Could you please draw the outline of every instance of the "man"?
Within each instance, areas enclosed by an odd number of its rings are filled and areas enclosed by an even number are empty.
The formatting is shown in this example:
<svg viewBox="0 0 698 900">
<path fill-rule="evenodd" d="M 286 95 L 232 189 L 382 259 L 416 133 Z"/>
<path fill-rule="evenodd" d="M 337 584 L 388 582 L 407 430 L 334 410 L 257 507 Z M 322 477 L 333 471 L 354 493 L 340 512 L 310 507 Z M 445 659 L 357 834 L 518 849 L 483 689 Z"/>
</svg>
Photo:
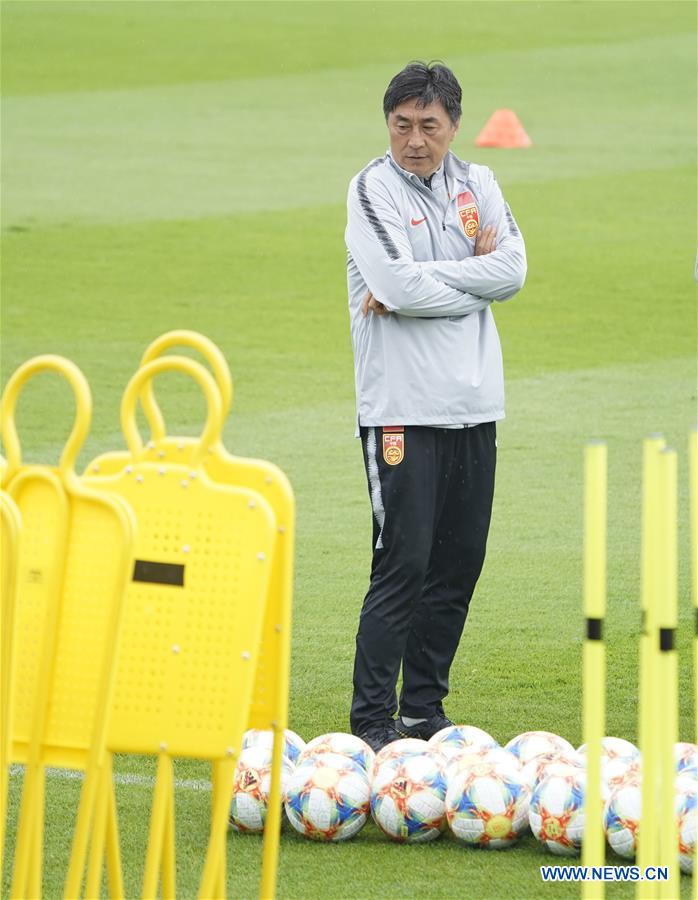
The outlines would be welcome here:
<svg viewBox="0 0 698 900">
<path fill-rule="evenodd" d="M 491 303 L 510 299 L 523 285 L 527 267 L 523 239 L 490 169 L 461 161 L 448 149 L 460 126 L 462 91 L 453 73 L 441 64 L 411 63 L 391 80 L 383 101 L 391 148 L 354 177 L 349 188 L 347 229 L 349 305 L 354 356 L 358 422 L 373 512 L 373 555 L 370 585 L 362 607 L 356 643 L 351 728 L 376 750 L 402 735 L 427 739 L 450 722 L 441 706 L 473 591 L 483 564 L 493 496 L 496 449 L 496 421 L 504 417 L 502 359 Z M 396 683 L 402 665 L 403 681 L 397 722 Z"/>
</svg>

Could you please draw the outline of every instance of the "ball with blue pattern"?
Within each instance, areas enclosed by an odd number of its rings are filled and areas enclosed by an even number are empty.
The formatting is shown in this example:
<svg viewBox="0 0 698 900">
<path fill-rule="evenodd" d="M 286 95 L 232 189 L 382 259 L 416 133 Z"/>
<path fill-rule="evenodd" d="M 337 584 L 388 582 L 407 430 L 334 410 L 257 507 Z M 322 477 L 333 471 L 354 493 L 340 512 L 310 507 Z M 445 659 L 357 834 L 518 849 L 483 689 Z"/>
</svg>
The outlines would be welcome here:
<svg viewBox="0 0 698 900">
<path fill-rule="evenodd" d="M 696 841 L 696 825 L 698 813 L 698 779 L 692 774 L 683 774 L 676 779 L 676 795 L 675 810 L 679 840 L 679 859 L 681 870 L 685 873 L 689 874 L 693 873 Z"/>
<path fill-rule="evenodd" d="M 252 747 L 259 747 L 267 750 L 271 753 L 273 748 L 274 734 L 273 730 L 249 729 L 243 736 L 242 749 L 246 750 Z M 292 765 L 296 764 L 302 751 L 306 745 L 302 738 L 297 734 L 289 729 L 284 730 L 283 755 Z"/>
<path fill-rule="evenodd" d="M 365 824 L 369 811 L 370 789 L 368 776 L 362 767 L 346 756 L 326 751 L 301 760 L 288 781 L 284 803 L 285 810 L 290 823 L 300 834 L 313 840 L 339 842 L 353 837 Z"/>
<path fill-rule="evenodd" d="M 512 761 L 507 767 L 494 760 L 471 758 L 472 762 L 462 767 L 450 777 L 446 797 L 446 810 L 448 823 L 457 838 L 467 844 L 488 849 L 501 849 L 511 846 L 528 826 L 528 812 L 529 790 L 522 777 L 518 762 L 512 755 Z"/>
<path fill-rule="evenodd" d="M 571 856 L 577 855 L 580 851 L 584 829 L 584 798 L 586 786 L 586 773 L 575 766 L 569 766 L 544 777 L 538 784 L 532 794 L 529 809 L 529 823 L 534 836 L 549 850 L 556 855 Z"/>
<path fill-rule="evenodd" d="M 445 798 L 446 784 L 443 758 L 436 752 L 428 750 L 411 755 L 396 755 L 384 760 L 374 771 L 371 793 L 371 810 L 374 820 L 384 834 L 394 841 L 402 843 L 419 843 L 437 839 L 444 829 L 446 822 Z"/>
<path fill-rule="evenodd" d="M 603 819 L 604 830 L 609 844 L 616 853 L 625 858 L 634 858 L 637 848 L 637 841 L 641 818 L 642 796 L 641 785 L 638 778 L 629 778 L 613 789 L 604 806 Z"/>
</svg>

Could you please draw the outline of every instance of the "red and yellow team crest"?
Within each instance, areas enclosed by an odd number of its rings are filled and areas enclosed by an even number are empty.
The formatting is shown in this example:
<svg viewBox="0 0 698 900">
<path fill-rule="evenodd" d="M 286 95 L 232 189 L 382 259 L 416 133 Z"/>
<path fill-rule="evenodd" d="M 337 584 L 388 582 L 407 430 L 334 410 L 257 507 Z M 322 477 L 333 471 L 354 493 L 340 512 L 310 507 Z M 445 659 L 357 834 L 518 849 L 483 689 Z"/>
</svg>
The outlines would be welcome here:
<svg viewBox="0 0 698 900">
<path fill-rule="evenodd" d="M 458 213 L 466 236 L 470 238 L 474 237 L 479 228 L 479 211 L 473 194 L 469 191 L 461 192 L 457 197 L 457 203 Z"/>
<path fill-rule="evenodd" d="M 403 426 L 396 426 L 392 427 L 383 427 L 383 458 L 388 465 L 397 465 L 402 462 L 405 453 L 404 432 Z"/>
</svg>

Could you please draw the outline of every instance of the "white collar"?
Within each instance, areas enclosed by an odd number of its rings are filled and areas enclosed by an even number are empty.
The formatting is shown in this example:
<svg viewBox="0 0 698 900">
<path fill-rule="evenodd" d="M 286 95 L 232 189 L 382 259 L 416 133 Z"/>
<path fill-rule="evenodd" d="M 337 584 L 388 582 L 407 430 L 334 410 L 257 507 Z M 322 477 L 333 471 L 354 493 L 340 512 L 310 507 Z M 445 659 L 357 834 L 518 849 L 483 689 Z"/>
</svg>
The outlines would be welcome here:
<svg viewBox="0 0 698 900">
<path fill-rule="evenodd" d="M 460 160 L 452 151 L 448 151 L 439 168 L 433 175 L 437 175 L 443 172 L 445 167 L 446 174 L 448 181 L 452 177 L 458 181 L 467 182 L 469 173 L 469 163 Z M 404 169 L 394 160 L 389 149 L 386 152 L 386 156 L 395 169 L 405 178 L 410 181 L 425 184 L 419 176 Z"/>
</svg>

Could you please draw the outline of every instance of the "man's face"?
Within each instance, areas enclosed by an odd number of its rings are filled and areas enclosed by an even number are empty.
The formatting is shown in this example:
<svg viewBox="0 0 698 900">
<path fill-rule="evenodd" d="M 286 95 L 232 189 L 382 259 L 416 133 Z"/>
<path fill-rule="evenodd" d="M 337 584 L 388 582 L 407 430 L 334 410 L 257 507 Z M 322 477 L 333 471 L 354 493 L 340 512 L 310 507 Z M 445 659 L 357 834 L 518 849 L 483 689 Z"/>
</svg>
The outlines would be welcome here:
<svg viewBox="0 0 698 900">
<path fill-rule="evenodd" d="M 391 153 L 394 159 L 403 169 L 424 178 L 428 177 L 439 168 L 458 129 L 459 123 L 453 124 L 441 102 L 436 102 L 420 108 L 416 99 L 411 99 L 397 106 L 388 116 L 387 122 L 390 138 Z"/>
</svg>

